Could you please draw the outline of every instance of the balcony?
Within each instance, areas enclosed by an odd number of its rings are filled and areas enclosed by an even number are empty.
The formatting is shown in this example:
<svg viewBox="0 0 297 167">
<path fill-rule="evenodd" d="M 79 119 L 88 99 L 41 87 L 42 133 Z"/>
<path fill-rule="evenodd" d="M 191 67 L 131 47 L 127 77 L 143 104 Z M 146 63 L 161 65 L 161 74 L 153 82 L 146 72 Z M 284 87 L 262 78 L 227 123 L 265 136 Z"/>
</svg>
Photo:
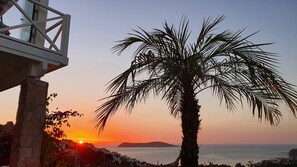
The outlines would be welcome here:
<svg viewBox="0 0 297 167">
<path fill-rule="evenodd" d="M 68 60 L 67 56 L 70 22 L 70 15 L 64 14 L 48 6 L 48 0 L 0 0 L 1 5 L 0 10 L 0 88 L 0 92 L 18 85 L 28 77 L 35 77 L 39 78 L 50 72 L 54 71 L 68 65 Z"/>
</svg>

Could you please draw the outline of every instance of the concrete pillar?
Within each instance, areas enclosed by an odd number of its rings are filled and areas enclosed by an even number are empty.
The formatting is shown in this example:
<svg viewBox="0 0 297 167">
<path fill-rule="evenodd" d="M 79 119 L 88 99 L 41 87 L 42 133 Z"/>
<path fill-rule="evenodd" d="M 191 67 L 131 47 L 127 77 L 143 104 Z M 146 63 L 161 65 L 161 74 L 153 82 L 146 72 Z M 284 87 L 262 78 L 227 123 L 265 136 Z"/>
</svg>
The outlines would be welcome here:
<svg viewBox="0 0 297 167">
<path fill-rule="evenodd" d="M 10 167 L 40 167 L 40 163 L 41 151 L 43 135 L 43 129 L 45 121 L 45 113 L 47 98 L 48 83 L 35 78 L 27 78 L 21 85 L 21 89 L 19 99 L 19 104 L 17 112 L 15 129 L 14 140 L 12 146 L 11 156 L 10 163 Z"/>
</svg>

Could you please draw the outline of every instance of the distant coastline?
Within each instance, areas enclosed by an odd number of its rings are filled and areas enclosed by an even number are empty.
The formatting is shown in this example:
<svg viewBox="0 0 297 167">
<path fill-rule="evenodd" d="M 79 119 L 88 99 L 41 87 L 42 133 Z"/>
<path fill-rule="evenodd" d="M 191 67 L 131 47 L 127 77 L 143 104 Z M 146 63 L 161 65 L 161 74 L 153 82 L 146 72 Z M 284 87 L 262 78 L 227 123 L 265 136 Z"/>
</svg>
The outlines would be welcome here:
<svg viewBox="0 0 297 167">
<path fill-rule="evenodd" d="M 157 141 L 155 142 L 139 143 L 130 143 L 126 142 L 122 143 L 119 145 L 117 146 L 120 147 L 178 147 L 177 145 L 173 145 L 168 143 Z"/>
</svg>

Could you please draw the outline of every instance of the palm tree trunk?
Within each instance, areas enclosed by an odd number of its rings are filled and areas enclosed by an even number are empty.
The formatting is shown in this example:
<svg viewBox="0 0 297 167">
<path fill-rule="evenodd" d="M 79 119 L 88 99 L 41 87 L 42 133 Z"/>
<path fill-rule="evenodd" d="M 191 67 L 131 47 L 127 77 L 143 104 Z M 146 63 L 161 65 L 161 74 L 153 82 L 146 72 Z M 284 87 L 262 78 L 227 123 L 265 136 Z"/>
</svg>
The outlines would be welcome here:
<svg viewBox="0 0 297 167">
<path fill-rule="evenodd" d="M 197 167 L 198 165 L 198 158 L 199 148 L 197 143 L 197 139 L 198 129 L 200 126 L 199 114 L 200 106 L 198 105 L 198 101 L 195 97 L 193 88 L 190 85 L 190 89 L 189 87 L 185 89 L 182 95 L 183 96 L 181 100 L 181 113 L 182 127 L 183 139 L 182 143 L 180 157 L 181 155 L 181 166 L 184 167 Z"/>
</svg>

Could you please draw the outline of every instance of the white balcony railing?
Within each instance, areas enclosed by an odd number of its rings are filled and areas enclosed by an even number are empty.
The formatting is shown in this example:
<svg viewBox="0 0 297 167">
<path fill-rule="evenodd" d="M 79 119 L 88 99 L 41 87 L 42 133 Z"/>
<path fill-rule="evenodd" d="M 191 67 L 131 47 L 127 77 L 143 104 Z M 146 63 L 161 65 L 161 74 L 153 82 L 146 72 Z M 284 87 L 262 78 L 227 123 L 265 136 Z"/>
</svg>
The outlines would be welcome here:
<svg viewBox="0 0 297 167">
<path fill-rule="evenodd" d="M 0 11 L 1 18 L 0 19 L 0 38 L 10 38 L 17 41 L 26 43 L 42 49 L 45 49 L 60 55 L 61 56 L 67 56 L 69 34 L 70 24 L 70 15 L 64 14 L 46 5 L 42 4 L 36 0 L 22 0 L 0 0 L 0 4 L 2 1 L 2 11 Z M 28 4 L 35 8 L 38 8 L 46 11 L 45 17 L 47 18 L 35 20 L 32 16 L 33 10 L 29 11 L 27 6 Z M 34 43 L 34 38 L 36 38 L 37 33 L 43 42 Z"/>
</svg>

